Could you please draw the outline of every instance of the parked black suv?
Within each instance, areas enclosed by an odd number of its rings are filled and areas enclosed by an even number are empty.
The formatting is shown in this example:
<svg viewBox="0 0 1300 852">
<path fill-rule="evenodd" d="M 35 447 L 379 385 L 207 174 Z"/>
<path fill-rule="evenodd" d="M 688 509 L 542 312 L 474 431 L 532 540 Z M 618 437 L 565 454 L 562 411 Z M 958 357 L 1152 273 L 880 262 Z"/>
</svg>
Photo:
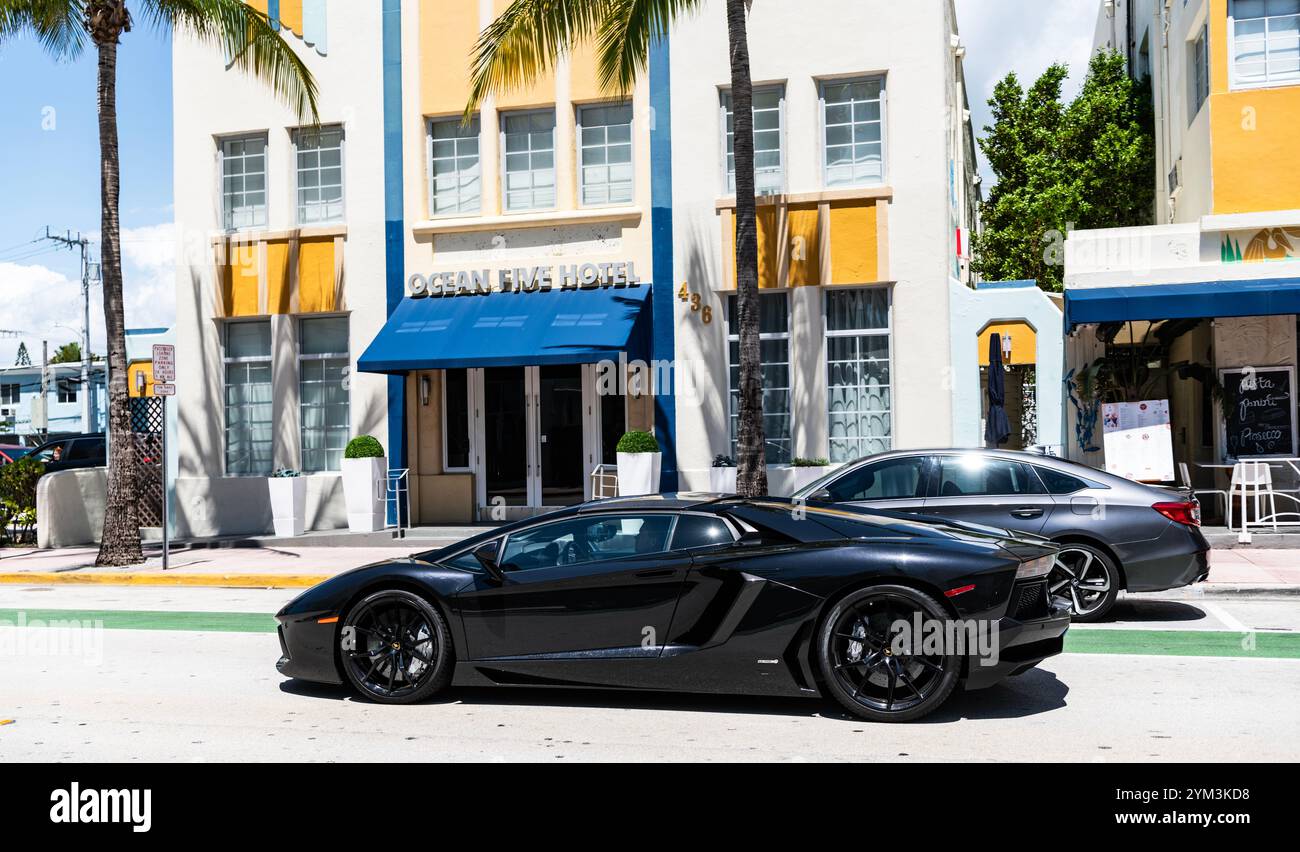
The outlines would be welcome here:
<svg viewBox="0 0 1300 852">
<path fill-rule="evenodd" d="M 35 448 L 24 457 L 43 463 L 47 472 L 71 469 L 106 466 L 106 442 L 104 433 L 89 433 L 51 440 Z"/>
</svg>

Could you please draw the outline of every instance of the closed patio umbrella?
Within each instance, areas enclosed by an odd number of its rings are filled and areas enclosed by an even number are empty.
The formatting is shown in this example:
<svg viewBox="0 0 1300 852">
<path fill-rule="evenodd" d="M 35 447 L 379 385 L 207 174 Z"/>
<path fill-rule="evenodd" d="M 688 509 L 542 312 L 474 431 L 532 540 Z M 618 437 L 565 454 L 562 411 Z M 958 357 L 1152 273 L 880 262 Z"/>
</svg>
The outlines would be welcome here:
<svg viewBox="0 0 1300 852">
<path fill-rule="evenodd" d="M 1004 407 L 1005 401 L 1005 375 L 1002 359 L 1001 334 L 993 333 L 989 339 L 989 359 L 987 383 L 987 393 L 989 402 L 985 428 L 985 439 L 987 447 L 997 447 L 1006 441 L 1010 434 L 1010 428 Z"/>
</svg>

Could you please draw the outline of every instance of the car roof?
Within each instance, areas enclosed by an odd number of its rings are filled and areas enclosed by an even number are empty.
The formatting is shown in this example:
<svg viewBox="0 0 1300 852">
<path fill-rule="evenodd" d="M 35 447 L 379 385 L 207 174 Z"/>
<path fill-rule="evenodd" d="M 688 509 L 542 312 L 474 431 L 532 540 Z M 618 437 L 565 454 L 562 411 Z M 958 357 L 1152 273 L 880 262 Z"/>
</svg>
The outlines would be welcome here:
<svg viewBox="0 0 1300 852">
<path fill-rule="evenodd" d="M 576 508 L 577 512 L 584 513 L 616 510 L 620 511 L 683 510 L 702 506 L 736 496 L 707 492 L 678 492 L 671 493 L 605 498 L 590 501 L 580 504 Z"/>
</svg>

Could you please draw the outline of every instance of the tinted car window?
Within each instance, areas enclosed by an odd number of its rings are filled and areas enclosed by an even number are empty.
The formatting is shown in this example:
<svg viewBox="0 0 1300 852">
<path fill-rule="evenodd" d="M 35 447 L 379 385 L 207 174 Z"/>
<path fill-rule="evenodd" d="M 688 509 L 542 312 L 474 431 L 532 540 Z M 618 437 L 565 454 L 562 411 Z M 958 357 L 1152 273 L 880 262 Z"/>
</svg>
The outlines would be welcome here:
<svg viewBox="0 0 1300 852">
<path fill-rule="evenodd" d="M 939 457 L 939 484 L 937 497 L 1018 495 L 1042 493 L 1042 487 L 1027 466 L 1019 462 L 976 455 Z"/>
<path fill-rule="evenodd" d="M 924 457 L 914 456 L 884 460 L 864 465 L 850 472 L 831 483 L 827 488 L 831 500 L 837 502 L 882 499 L 906 499 L 923 497 L 924 479 Z"/>
<path fill-rule="evenodd" d="M 482 565 L 474 554 L 480 548 L 485 549 L 485 554 L 495 552 L 495 548 L 500 544 L 499 540 L 494 542 L 486 542 L 448 559 L 441 560 L 441 564 L 482 574 L 483 570 Z"/>
<path fill-rule="evenodd" d="M 68 441 L 47 444 L 30 454 L 34 460 L 44 463 L 53 461 L 57 449 L 59 456 L 59 460 L 64 460 L 66 457 Z"/>
<path fill-rule="evenodd" d="M 733 541 L 733 536 L 724 522 L 717 518 L 712 518 L 696 515 L 685 514 L 679 517 L 673 536 L 671 547 L 675 550 L 703 547 Z"/>
<path fill-rule="evenodd" d="M 65 458 L 70 461 L 85 461 L 105 458 L 105 439 L 91 438 L 74 440 Z"/>
<path fill-rule="evenodd" d="M 1068 494 L 1089 487 L 1087 483 L 1080 479 L 1050 468 L 1042 467 L 1034 467 L 1048 492 L 1052 494 Z"/>
<path fill-rule="evenodd" d="M 666 551 L 673 518 L 666 514 L 644 515 L 601 515 L 581 517 L 553 523 L 511 534 L 508 538 L 501 562 L 503 570 L 527 570 Z"/>
</svg>

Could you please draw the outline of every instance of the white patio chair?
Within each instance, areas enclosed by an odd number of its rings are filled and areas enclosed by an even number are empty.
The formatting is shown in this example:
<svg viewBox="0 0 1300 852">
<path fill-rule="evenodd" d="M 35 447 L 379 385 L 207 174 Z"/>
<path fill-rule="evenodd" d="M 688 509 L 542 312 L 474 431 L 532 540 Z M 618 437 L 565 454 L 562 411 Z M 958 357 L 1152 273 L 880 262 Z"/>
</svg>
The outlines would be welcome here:
<svg viewBox="0 0 1300 852">
<path fill-rule="evenodd" d="M 1219 489 L 1198 489 L 1193 485 L 1189 471 L 1189 465 L 1185 462 L 1179 462 L 1178 467 L 1182 485 L 1190 491 L 1194 496 L 1207 495 L 1217 496 L 1222 499 L 1224 506 L 1223 516 L 1230 521 L 1229 496 L 1227 491 Z"/>
<path fill-rule="evenodd" d="M 1232 508 L 1234 495 L 1240 495 L 1242 502 L 1242 529 L 1246 528 L 1249 522 L 1247 518 L 1247 500 L 1253 498 L 1256 523 L 1264 524 L 1260 520 L 1264 502 L 1268 503 L 1271 522 L 1274 531 L 1277 530 L 1276 506 L 1275 497 L 1272 487 L 1272 475 L 1270 465 L 1266 462 L 1250 460 L 1252 461 L 1238 461 L 1233 468 L 1227 500 L 1228 511 L 1227 522 L 1228 528 L 1232 529 Z"/>
</svg>

